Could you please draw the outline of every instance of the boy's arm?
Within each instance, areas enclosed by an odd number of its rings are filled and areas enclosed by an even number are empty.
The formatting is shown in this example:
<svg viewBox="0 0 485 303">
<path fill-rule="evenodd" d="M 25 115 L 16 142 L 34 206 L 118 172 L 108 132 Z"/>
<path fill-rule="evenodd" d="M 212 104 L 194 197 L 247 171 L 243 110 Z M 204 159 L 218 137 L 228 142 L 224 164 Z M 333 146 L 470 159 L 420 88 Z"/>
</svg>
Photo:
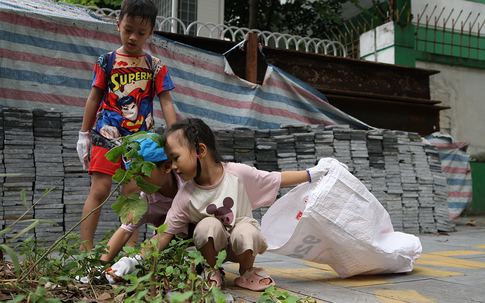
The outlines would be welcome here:
<svg viewBox="0 0 485 303">
<path fill-rule="evenodd" d="M 161 107 L 167 126 L 167 128 L 170 128 L 172 124 L 176 122 L 176 116 L 173 103 L 170 95 L 170 91 L 166 90 L 162 90 L 158 95 L 160 102 Z"/>
<path fill-rule="evenodd" d="M 107 245 L 109 248 L 109 250 L 107 249 L 108 254 L 106 254 L 102 255 L 101 260 L 104 261 L 108 262 L 112 261 L 117 254 L 122 250 L 122 248 L 127 242 L 130 238 L 132 234 L 132 233 L 120 227 L 113 235 L 109 241 Z"/>
<path fill-rule="evenodd" d="M 105 276 L 111 285 L 112 284 L 121 281 L 126 274 L 130 274 L 135 270 L 137 265 L 139 265 L 139 261 L 143 259 L 147 259 L 146 254 L 152 249 L 145 246 L 141 251 L 141 255 L 137 255 L 133 258 L 129 257 L 123 257 L 111 267 L 106 269 Z M 160 251 L 166 248 L 170 242 L 173 237 L 173 234 L 169 234 L 165 233 L 155 235 L 152 239 L 157 239 L 157 249 Z"/>
<path fill-rule="evenodd" d="M 85 132 L 90 130 L 94 123 L 96 113 L 102 100 L 103 94 L 104 96 L 104 92 L 100 87 L 93 86 L 85 106 L 82 126 L 80 131 Z"/>
</svg>

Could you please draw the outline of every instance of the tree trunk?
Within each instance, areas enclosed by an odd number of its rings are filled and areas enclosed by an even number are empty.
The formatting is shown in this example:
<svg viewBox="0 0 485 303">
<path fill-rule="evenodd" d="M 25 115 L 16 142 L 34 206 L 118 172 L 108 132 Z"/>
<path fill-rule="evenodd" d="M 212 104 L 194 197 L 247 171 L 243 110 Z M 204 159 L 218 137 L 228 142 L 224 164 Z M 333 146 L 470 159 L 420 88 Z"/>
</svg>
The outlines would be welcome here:
<svg viewBox="0 0 485 303">
<path fill-rule="evenodd" d="M 249 26 L 248 24 L 249 29 L 257 29 L 258 27 L 257 21 L 258 13 L 259 0 L 249 0 Z"/>
</svg>

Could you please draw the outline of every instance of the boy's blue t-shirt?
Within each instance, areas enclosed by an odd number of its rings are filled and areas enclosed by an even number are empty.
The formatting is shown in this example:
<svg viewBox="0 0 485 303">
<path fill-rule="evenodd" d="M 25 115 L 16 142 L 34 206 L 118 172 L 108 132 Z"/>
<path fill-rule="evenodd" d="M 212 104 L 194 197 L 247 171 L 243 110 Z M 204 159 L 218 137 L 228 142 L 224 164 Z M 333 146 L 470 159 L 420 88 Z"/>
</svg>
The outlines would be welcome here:
<svg viewBox="0 0 485 303">
<path fill-rule="evenodd" d="M 101 55 L 96 62 L 93 75 L 93 85 L 104 90 L 104 95 L 96 116 L 96 121 L 93 127 L 92 138 L 93 145 L 100 146 L 110 149 L 115 145 L 111 140 L 133 134 L 140 131 L 154 131 L 153 102 L 154 96 L 165 90 L 170 90 L 175 88 L 166 66 L 158 59 L 146 54 L 142 56 L 128 56 L 119 54 L 115 52 L 111 52 Z"/>
</svg>

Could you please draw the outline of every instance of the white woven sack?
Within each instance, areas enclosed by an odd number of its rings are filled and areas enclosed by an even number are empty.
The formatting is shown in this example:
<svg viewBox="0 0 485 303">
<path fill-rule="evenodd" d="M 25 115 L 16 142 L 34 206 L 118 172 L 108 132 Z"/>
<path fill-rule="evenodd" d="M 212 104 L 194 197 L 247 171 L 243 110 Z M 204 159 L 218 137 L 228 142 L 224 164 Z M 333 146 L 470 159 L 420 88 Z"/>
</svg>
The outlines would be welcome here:
<svg viewBox="0 0 485 303">
<path fill-rule="evenodd" d="M 420 240 L 413 235 L 394 231 L 387 211 L 364 185 L 335 159 L 327 160 L 329 172 L 317 182 L 301 184 L 276 201 L 262 218 L 261 230 L 268 242 L 268 251 L 296 258 L 329 265 L 343 278 L 363 274 L 401 273 L 411 271 L 422 250 Z"/>
</svg>

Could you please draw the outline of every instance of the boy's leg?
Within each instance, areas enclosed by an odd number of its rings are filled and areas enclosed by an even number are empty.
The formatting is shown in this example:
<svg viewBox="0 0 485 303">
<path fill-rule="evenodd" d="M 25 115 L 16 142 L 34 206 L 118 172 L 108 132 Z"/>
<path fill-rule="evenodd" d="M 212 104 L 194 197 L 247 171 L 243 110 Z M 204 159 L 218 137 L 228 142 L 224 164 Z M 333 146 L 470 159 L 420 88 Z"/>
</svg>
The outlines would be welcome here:
<svg viewBox="0 0 485 303">
<path fill-rule="evenodd" d="M 82 218 L 83 218 L 107 199 L 111 190 L 112 183 L 112 179 L 111 175 L 98 172 L 93 172 L 90 192 L 83 208 Z M 87 243 L 81 245 L 80 250 L 92 250 L 94 236 L 98 223 L 101 212 L 101 209 L 99 209 L 93 213 L 81 223 L 81 241 L 90 241 Z"/>
<path fill-rule="evenodd" d="M 134 193 L 140 193 L 141 191 L 139 187 L 135 185 L 135 180 L 133 179 L 132 178 L 131 183 L 127 184 L 123 184 L 122 186 L 121 193 L 127 197 L 131 194 Z M 139 229 L 136 229 L 126 244 L 127 246 L 131 246 L 134 247 L 136 241 L 139 245 L 138 241 L 139 233 Z"/>
</svg>

